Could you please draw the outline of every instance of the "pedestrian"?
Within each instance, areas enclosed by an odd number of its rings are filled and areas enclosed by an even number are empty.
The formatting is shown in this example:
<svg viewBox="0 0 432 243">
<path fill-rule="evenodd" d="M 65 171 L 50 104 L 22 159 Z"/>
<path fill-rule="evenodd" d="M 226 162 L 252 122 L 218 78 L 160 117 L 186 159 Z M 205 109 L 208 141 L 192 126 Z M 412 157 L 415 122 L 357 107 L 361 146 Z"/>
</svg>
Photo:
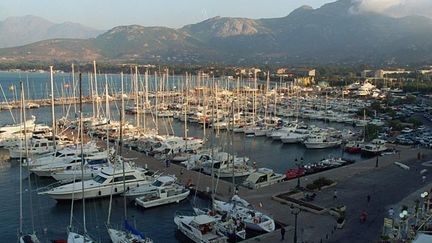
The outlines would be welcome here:
<svg viewBox="0 0 432 243">
<path fill-rule="evenodd" d="M 368 205 L 369 205 L 371 198 L 371 196 L 369 195 L 367 195 L 367 201 Z"/>
<path fill-rule="evenodd" d="M 281 241 L 285 240 L 284 239 L 285 233 L 285 229 L 282 225 L 281 229 L 280 234 L 281 232 Z"/>
<path fill-rule="evenodd" d="M 426 179 L 426 176 L 424 174 L 422 177 L 422 183 L 425 183 Z"/>
<path fill-rule="evenodd" d="M 367 214 L 365 210 L 364 209 L 360 215 L 360 222 L 363 223 L 367 220 Z"/>
<path fill-rule="evenodd" d="M 182 177 L 183 173 L 183 168 L 181 168 L 180 170 L 180 174 Z"/>
<path fill-rule="evenodd" d="M 392 207 L 388 210 L 388 214 L 390 218 L 393 218 L 394 213 L 394 209 Z"/>
<path fill-rule="evenodd" d="M 334 190 L 333 196 L 333 200 L 337 200 L 337 194 L 338 194 L 337 190 Z"/>
</svg>

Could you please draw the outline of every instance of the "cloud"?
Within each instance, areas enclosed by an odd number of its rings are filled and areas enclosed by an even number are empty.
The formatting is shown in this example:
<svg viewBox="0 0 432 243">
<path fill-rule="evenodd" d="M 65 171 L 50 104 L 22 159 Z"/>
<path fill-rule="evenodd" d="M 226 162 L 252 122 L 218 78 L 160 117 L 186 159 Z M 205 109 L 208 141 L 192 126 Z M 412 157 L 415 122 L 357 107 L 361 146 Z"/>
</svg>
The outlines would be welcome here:
<svg viewBox="0 0 432 243">
<path fill-rule="evenodd" d="M 352 0 L 353 4 L 353 8 L 352 6 L 349 12 L 359 14 L 371 12 L 374 13 L 379 13 L 394 17 L 402 17 L 412 15 L 420 15 L 428 17 L 432 17 L 432 0 Z"/>
</svg>

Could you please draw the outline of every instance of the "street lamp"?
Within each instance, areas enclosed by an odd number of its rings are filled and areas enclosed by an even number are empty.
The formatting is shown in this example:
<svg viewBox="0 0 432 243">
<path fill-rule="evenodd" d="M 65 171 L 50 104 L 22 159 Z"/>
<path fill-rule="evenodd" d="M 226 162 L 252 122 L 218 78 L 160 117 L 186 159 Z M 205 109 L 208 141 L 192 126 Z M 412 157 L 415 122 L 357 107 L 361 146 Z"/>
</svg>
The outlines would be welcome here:
<svg viewBox="0 0 432 243">
<path fill-rule="evenodd" d="M 291 215 L 292 213 L 295 217 L 294 228 L 294 237 L 293 242 L 296 243 L 297 243 L 297 225 L 298 215 L 301 211 L 301 209 L 293 206 L 293 205 L 290 206 L 291 210 Z"/>
<path fill-rule="evenodd" d="M 408 216 L 408 212 L 407 210 L 403 210 L 399 215 L 399 216 L 401 220 L 404 224 L 403 226 L 405 227 L 405 232 L 404 232 L 407 237 L 408 233 L 408 224 L 407 220 Z M 402 225 L 400 225 L 400 228 L 401 238 L 405 237 L 401 234 L 403 233 L 402 230 Z"/>
<path fill-rule="evenodd" d="M 422 192 L 424 193 L 420 193 L 422 194 L 420 195 L 423 200 L 423 202 L 422 211 L 424 212 L 423 208 L 424 209 L 425 207 L 426 212 L 427 213 L 429 209 L 429 193 L 427 192 Z M 425 200 L 427 200 L 426 206 L 426 208 L 424 204 Z"/>
</svg>

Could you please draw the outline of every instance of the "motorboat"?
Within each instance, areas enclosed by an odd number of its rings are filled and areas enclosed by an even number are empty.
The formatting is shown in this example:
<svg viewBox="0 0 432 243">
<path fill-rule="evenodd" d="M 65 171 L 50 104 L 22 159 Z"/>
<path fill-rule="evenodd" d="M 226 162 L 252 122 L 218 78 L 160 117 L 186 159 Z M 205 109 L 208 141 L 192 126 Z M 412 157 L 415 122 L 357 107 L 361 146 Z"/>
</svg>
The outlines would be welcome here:
<svg viewBox="0 0 432 243">
<path fill-rule="evenodd" d="M 378 139 L 374 139 L 369 143 L 364 145 L 362 149 L 361 154 L 364 156 L 374 156 L 379 155 L 383 152 L 384 152 L 389 149 L 385 146 L 386 141 L 384 140 Z"/>
<path fill-rule="evenodd" d="M 340 145 L 341 144 L 341 140 L 329 138 L 328 136 L 321 134 L 315 134 L 317 135 L 312 135 L 310 136 L 303 142 L 307 149 L 319 149 L 335 147 Z"/>
<path fill-rule="evenodd" d="M 363 146 L 361 141 L 351 141 L 347 143 L 346 144 L 344 150 L 349 153 L 356 154 L 361 152 Z"/>
<path fill-rule="evenodd" d="M 144 186 L 153 182 L 154 180 L 153 173 L 145 169 L 132 167 L 127 163 L 125 163 L 125 169 L 124 174 L 121 168 L 115 168 L 119 166 L 114 166 L 102 169 L 96 176 L 89 180 L 85 180 L 84 182 L 76 182 L 56 187 L 37 193 L 41 195 L 47 195 L 56 200 L 78 200 L 84 198 L 97 198 L 120 194 L 127 190 L 137 187 Z M 84 191 L 81 190 L 82 183 L 84 187 Z"/>
<path fill-rule="evenodd" d="M 52 172 L 51 175 L 55 180 L 63 184 L 74 182 L 74 181 L 89 180 L 99 174 L 101 170 L 110 165 L 108 164 L 110 163 L 106 163 L 102 164 L 94 165 L 85 164 L 83 170 L 84 171 L 82 171 L 76 167 L 70 168 L 68 168 L 62 171 Z"/>
<path fill-rule="evenodd" d="M 177 203 L 187 198 L 191 191 L 182 185 L 176 183 L 176 178 L 173 176 L 159 176 L 148 188 L 147 190 L 143 192 L 141 196 L 137 197 L 135 200 L 136 205 L 143 206 L 141 207 L 148 208 L 163 205 L 176 202 Z"/>
<path fill-rule="evenodd" d="M 297 143 L 303 142 L 309 135 L 310 134 L 306 133 L 307 132 L 301 133 L 296 130 L 297 131 L 286 134 L 282 135 L 280 138 L 281 142 L 286 144 Z"/>
<path fill-rule="evenodd" d="M 44 165 L 31 168 L 30 171 L 37 175 L 41 177 L 51 177 L 52 173 L 59 172 L 66 170 L 74 170 L 80 167 L 82 163 L 81 156 L 75 156 L 62 161 L 63 162 L 52 163 Z M 108 163 L 108 152 L 104 151 L 103 152 L 99 152 L 84 156 L 84 164 L 91 166 L 106 164 Z"/>
<path fill-rule="evenodd" d="M 288 169 L 285 174 L 287 180 L 292 179 L 306 175 L 305 174 L 305 169 L 303 168 L 294 168 L 292 169 Z"/>
<path fill-rule="evenodd" d="M 42 156 L 33 160 L 29 160 L 29 164 L 28 165 L 30 168 L 40 166 L 57 163 L 68 162 L 71 158 L 75 158 L 81 154 L 81 149 L 80 149 L 75 146 L 71 147 L 68 147 L 58 150 L 55 152 L 49 153 L 44 156 Z M 84 156 L 100 151 L 94 143 L 90 143 L 83 146 L 83 152 Z"/>
<path fill-rule="evenodd" d="M 223 243 L 227 242 L 228 238 L 226 236 L 218 234 L 217 229 L 218 219 L 212 216 L 204 214 L 199 215 L 190 216 L 184 215 L 176 215 L 174 218 L 174 222 L 179 230 L 192 241 L 198 243 Z"/>
<path fill-rule="evenodd" d="M 286 176 L 282 174 L 276 173 L 271 169 L 267 168 L 258 168 L 257 170 L 248 176 L 242 184 L 242 185 L 251 189 L 255 189 L 267 186 L 278 183 L 284 180 Z"/>
<path fill-rule="evenodd" d="M 264 232 L 273 232 L 275 229 L 275 222 L 271 217 L 252 208 L 251 208 L 249 203 L 238 196 L 234 195 L 230 202 L 225 202 L 217 200 L 214 200 L 214 207 L 216 211 L 220 212 L 220 214 L 228 213 L 230 215 L 236 218 L 240 218 L 246 225 L 246 227 L 252 230 Z"/>
<path fill-rule="evenodd" d="M 34 138 L 30 140 L 31 144 L 31 145 L 28 149 L 28 153 L 24 153 L 23 151 L 25 150 L 24 146 L 21 146 L 9 148 L 9 152 L 10 158 L 15 159 L 20 158 L 22 155 L 23 157 L 27 154 L 32 157 L 34 156 L 38 156 L 52 152 L 56 149 L 62 149 L 67 144 L 60 140 L 59 140 L 55 142 L 51 139 L 43 138 Z"/>
</svg>

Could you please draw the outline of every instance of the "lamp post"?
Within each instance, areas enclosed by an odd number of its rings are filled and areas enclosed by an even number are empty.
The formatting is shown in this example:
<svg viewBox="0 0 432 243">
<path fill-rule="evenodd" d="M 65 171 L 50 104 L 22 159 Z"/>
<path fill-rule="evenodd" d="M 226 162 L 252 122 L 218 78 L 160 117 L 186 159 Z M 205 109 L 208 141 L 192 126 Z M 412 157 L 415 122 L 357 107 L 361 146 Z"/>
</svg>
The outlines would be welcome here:
<svg viewBox="0 0 432 243">
<path fill-rule="evenodd" d="M 300 171 L 300 170 L 303 164 L 303 157 L 300 158 L 300 163 L 297 163 L 298 159 L 297 161 L 297 157 L 295 160 L 298 170 L 299 173 Z M 297 177 L 297 186 L 296 186 L 299 190 L 301 186 L 300 183 L 300 179 L 301 175 L 299 174 Z"/>
<path fill-rule="evenodd" d="M 403 224 L 403 228 L 404 226 L 405 228 L 404 232 L 406 237 L 408 234 L 408 225 L 407 220 L 408 216 L 408 212 L 407 210 L 403 210 L 399 215 L 400 218 L 404 225 Z M 401 223 L 400 228 L 401 238 L 405 238 L 403 234 L 401 233 L 403 233 L 402 228 L 402 224 Z"/>
<path fill-rule="evenodd" d="M 420 195 L 423 200 L 422 211 L 423 214 L 426 210 L 426 213 L 428 213 L 429 207 L 429 193 L 427 192 L 422 192 L 424 193 L 420 193 L 422 194 Z M 426 207 L 425 204 L 425 199 L 426 201 Z"/>
<path fill-rule="evenodd" d="M 297 229 L 298 215 L 301 211 L 301 209 L 293 206 L 292 204 L 291 207 L 291 215 L 292 213 L 295 217 L 294 226 L 294 235 L 293 242 L 296 243 L 297 243 Z"/>
</svg>

